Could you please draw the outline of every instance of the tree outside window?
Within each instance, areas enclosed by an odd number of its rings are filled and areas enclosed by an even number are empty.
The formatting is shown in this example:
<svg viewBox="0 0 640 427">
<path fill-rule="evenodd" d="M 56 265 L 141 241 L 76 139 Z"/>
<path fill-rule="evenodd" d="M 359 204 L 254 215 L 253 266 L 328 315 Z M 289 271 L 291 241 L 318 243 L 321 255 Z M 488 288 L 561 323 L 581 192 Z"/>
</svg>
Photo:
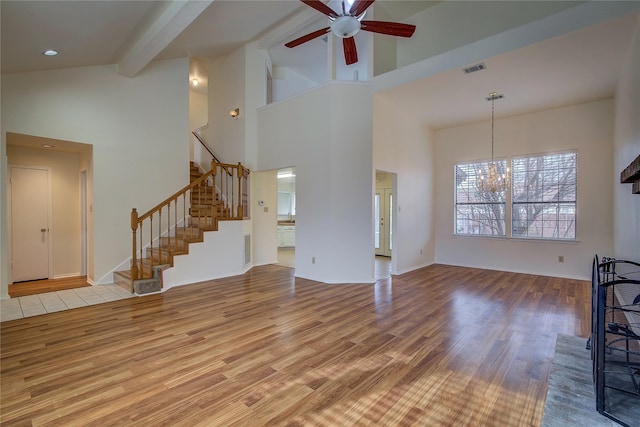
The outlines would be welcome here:
<svg viewBox="0 0 640 427">
<path fill-rule="evenodd" d="M 489 162 L 477 162 L 460 164 L 456 165 L 456 188 L 455 192 L 456 198 L 455 202 L 456 206 L 455 233 L 460 235 L 505 236 L 505 221 L 506 197 L 504 193 L 481 193 L 478 189 L 477 184 L 480 174 L 487 177 Z M 498 173 L 502 174 L 506 169 L 506 161 L 494 161 Z"/>
<path fill-rule="evenodd" d="M 571 240 L 576 238 L 577 152 L 562 153 L 515 157 L 511 163 L 511 223 L 510 238 Z M 506 237 L 505 215 L 507 207 L 506 192 L 482 193 L 477 189 L 477 182 L 480 172 L 487 177 L 488 162 L 455 164 L 455 234 Z M 498 173 L 502 174 L 506 169 L 506 161 L 495 161 Z"/>
<path fill-rule="evenodd" d="M 576 152 L 522 157 L 512 159 L 512 237 L 525 238 L 563 239 L 576 239 L 577 156 Z"/>
</svg>

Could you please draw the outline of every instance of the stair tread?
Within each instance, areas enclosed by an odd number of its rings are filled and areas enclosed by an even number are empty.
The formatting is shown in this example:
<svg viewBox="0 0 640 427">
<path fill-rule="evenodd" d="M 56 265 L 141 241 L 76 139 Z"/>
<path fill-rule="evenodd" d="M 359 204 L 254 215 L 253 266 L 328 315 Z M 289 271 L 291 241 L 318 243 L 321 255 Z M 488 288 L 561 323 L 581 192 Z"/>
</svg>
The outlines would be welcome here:
<svg viewBox="0 0 640 427">
<path fill-rule="evenodd" d="M 185 255 L 189 253 L 189 244 L 204 241 L 204 232 L 217 231 L 219 220 L 236 220 L 240 218 L 230 218 L 232 210 L 226 207 L 209 180 L 205 180 L 192 188 L 189 194 L 189 217 L 187 226 L 175 227 L 174 236 L 168 237 L 161 237 L 153 246 L 145 248 L 145 257 L 137 259 L 136 264 L 142 279 L 148 279 L 153 278 L 153 267 L 164 264 L 173 266 L 174 256 Z M 133 292 L 134 284 L 130 270 L 114 271 L 114 282 Z M 202 177 L 204 173 L 196 163 L 191 160 L 190 165 L 190 178 L 192 182 Z"/>
</svg>

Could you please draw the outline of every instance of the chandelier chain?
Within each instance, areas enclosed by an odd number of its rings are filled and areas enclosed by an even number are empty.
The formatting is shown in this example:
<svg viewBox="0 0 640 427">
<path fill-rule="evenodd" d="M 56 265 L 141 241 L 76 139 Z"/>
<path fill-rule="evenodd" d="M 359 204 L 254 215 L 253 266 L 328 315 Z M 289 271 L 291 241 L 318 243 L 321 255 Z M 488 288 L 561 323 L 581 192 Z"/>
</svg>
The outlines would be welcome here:
<svg viewBox="0 0 640 427">
<path fill-rule="evenodd" d="M 498 95 L 497 92 L 492 92 L 486 99 L 491 101 L 491 161 L 488 166 L 486 177 L 481 170 L 478 171 L 478 175 L 476 183 L 479 193 L 484 196 L 497 193 L 501 193 L 508 189 L 510 182 L 510 172 L 508 166 L 505 173 L 500 173 L 494 161 L 494 148 L 495 136 L 494 132 L 495 122 L 495 100 L 503 98 L 503 95 Z"/>
</svg>

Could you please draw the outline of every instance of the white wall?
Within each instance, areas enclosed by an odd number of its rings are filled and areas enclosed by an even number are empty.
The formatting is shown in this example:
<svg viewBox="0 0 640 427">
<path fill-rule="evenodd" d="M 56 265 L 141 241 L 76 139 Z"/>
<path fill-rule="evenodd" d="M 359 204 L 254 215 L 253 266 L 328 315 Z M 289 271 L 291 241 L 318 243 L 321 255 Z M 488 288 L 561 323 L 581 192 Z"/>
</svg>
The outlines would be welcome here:
<svg viewBox="0 0 640 427">
<path fill-rule="evenodd" d="M 141 214 L 188 183 L 189 104 L 188 59 L 177 59 L 152 63 L 133 79 L 119 75 L 116 66 L 102 66 L 2 75 L 2 131 L 80 142 L 93 145 L 94 231 L 94 277 L 89 277 L 96 282 L 109 284 L 112 280 L 111 270 L 131 256 L 130 211 L 135 206 Z"/>
<path fill-rule="evenodd" d="M 613 182 L 614 206 L 614 257 L 621 259 L 628 259 L 640 261 L 640 195 L 631 193 L 631 184 L 620 184 L 620 172 L 626 168 L 640 153 L 640 18 L 636 27 L 628 58 L 620 77 L 616 92 L 615 105 L 615 154 L 612 178 Z"/>
<path fill-rule="evenodd" d="M 399 110 L 380 95 L 375 95 L 374 102 L 373 140 L 374 144 L 374 169 L 397 174 L 394 217 L 392 268 L 394 274 L 399 274 L 434 263 L 435 240 L 434 231 L 435 226 L 433 202 L 434 192 L 434 154 L 433 135 L 409 112 Z"/>
<path fill-rule="evenodd" d="M 244 250 L 243 221 L 220 221 L 218 230 L 205 232 L 203 242 L 189 244 L 189 254 L 185 256 L 175 256 L 173 267 L 163 271 L 163 292 L 175 286 L 186 285 L 219 278 L 243 274 L 246 270 L 243 261 Z"/>
<path fill-rule="evenodd" d="M 436 131 L 436 210 L 436 262 L 439 263 L 570 278 L 589 279 L 591 261 L 595 253 L 611 253 L 613 246 L 613 216 L 611 186 L 613 155 L 613 101 L 612 99 L 495 120 L 495 158 L 502 158 L 510 156 L 562 151 L 578 149 L 577 239 L 576 243 L 454 236 L 454 163 L 486 159 L 490 154 L 490 121 Z M 558 263 L 558 256 L 564 256 L 564 263 Z"/>
<path fill-rule="evenodd" d="M 202 161 L 210 162 L 210 156 L 207 152 L 208 157 L 203 157 L 202 152 L 206 150 L 202 147 L 200 143 L 192 133 L 194 130 L 207 124 L 208 116 L 208 100 L 207 95 L 190 89 L 189 96 L 189 137 L 191 141 L 189 155 L 189 159 L 198 162 L 205 158 L 207 159 Z"/>
<path fill-rule="evenodd" d="M 209 125 L 206 137 L 207 142 L 213 150 L 214 154 L 224 163 L 231 163 L 244 162 L 245 156 L 245 123 L 247 114 L 245 102 L 246 81 L 245 76 L 245 46 L 227 56 L 216 60 L 208 66 L 208 121 Z M 229 111 L 240 108 L 240 115 L 235 119 L 230 118 Z"/>
<path fill-rule="evenodd" d="M 278 262 L 277 247 L 277 171 L 274 170 L 259 172 L 252 172 L 251 177 L 251 194 L 250 203 L 251 219 L 253 224 L 252 239 L 253 250 L 252 259 L 253 265 L 261 265 L 274 263 Z M 262 201 L 262 206 L 258 203 Z"/>
<path fill-rule="evenodd" d="M 371 85 L 363 83 L 332 82 L 294 98 L 264 107 L 258 111 L 258 147 L 259 171 L 294 166 L 296 170 L 296 276 L 322 281 L 328 283 L 373 282 L 373 203 L 371 111 L 372 99 Z"/>
<path fill-rule="evenodd" d="M 273 67 L 272 86 L 272 102 L 277 102 L 298 94 L 301 93 L 318 85 L 318 83 L 302 75 L 291 69 L 283 67 Z"/>
</svg>

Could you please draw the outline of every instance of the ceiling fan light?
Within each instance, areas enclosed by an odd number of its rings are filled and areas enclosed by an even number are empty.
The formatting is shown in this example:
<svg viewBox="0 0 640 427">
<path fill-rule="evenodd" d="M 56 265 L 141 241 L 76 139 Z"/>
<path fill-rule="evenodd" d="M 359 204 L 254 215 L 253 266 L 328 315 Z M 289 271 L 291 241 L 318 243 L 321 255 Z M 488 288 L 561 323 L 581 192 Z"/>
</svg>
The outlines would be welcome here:
<svg viewBox="0 0 640 427">
<path fill-rule="evenodd" d="M 356 18 L 352 16 L 347 15 L 343 16 L 340 16 L 334 20 L 331 24 L 331 30 L 337 37 L 342 38 L 348 38 L 353 36 L 360 30 L 361 26 L 360 21 Z"/>
</svg>

